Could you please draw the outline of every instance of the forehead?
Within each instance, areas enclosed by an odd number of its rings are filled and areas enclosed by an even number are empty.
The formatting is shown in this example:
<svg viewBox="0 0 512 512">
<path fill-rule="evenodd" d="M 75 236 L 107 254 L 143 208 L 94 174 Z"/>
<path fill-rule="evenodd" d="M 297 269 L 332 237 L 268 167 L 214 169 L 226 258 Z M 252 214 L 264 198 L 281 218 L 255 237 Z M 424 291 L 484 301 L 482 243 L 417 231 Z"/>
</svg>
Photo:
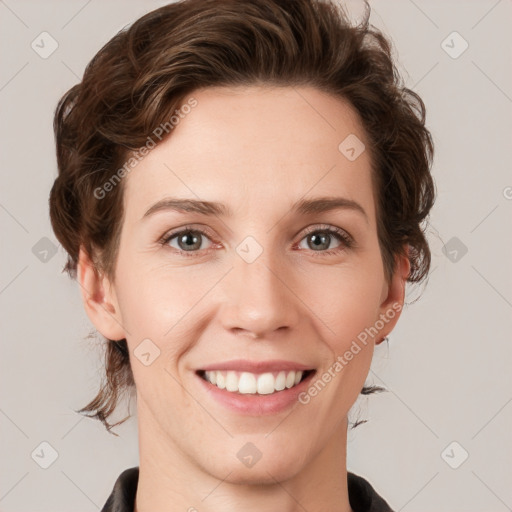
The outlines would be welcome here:
<svg viewBox="0 0 512 512">
<path fill-rule="evenodd" d="M 202 199 L 226 203 L 238 211 L 264 204 L 268 206 L 278 205 L 282 208 L 303 197 L 340 195 L 363 203 L 369 215 L 373 215 L 373 200 L 369 151 L 361 149 L 368 146 L 363 128 L 356 112 L 348 102 L 310 87 L 221 87 L 198 90 L 185 99 L 194 98 L 198 103 L 180 116 L 170 135 L 149 152 L 125 179 L 125 208 L 127 215 L 141 217 L 153 203 L 167 196 Z M 352 154 L 351 147 L 361 154 L 354 159 Z"/>
</svg>

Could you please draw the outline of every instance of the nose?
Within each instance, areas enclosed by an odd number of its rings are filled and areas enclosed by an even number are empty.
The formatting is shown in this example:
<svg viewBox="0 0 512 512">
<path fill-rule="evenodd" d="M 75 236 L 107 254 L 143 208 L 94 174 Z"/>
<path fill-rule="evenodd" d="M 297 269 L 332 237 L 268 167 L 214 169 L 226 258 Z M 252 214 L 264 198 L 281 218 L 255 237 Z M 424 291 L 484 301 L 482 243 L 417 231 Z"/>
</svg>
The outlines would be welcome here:
<svg viewBox="0 0 512 512">
<path fill-rule="evenodd" d="M 233 269 L 222 283 L 225 301 L 222 307 L 221 317 L 224 328 L 238 335 L 243 333 L 254 338 L 271 338 L 275 331 L 284 331 L 294 329 L 301 317 L 301 309 L 304 303 L 294 292 L 294 278 L 290 266 L 286 264 L 281 255 L 265 250 L 252 264 L 237 256 L 234 259 Z"/>
</svg>

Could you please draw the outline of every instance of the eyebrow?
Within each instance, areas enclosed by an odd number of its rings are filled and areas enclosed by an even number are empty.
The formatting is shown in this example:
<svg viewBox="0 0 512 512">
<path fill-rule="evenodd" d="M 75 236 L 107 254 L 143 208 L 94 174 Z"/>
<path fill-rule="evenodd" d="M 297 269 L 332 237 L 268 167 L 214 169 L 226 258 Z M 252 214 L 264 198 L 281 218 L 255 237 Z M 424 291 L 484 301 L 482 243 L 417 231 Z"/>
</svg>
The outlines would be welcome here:
<svg viewBox="0 0 512 512">
<path fill-rule="evenodd" d="M 189 199 L 181 199 L 168 197 L 159 201 L 150 207 L 142 217 L 143 219 L 157 212 L 170 210 L 182 213 L 197 213 L 208 216 L 220 216 L 229 217 L 233 215 L 232 211 L 227 205 L 218 202 Z M 363 215 L 367 223 L 369 223 L 368 215 L 362 206 L 355 201 L 341 197 L 320 197 L 312 199 L 301 199 L 292 205 L 291 213 L 295 213 L 301 215 L 309 215 L 326 212 L 334 210 L 350 210 L 358 212 Z"/>
</svg>

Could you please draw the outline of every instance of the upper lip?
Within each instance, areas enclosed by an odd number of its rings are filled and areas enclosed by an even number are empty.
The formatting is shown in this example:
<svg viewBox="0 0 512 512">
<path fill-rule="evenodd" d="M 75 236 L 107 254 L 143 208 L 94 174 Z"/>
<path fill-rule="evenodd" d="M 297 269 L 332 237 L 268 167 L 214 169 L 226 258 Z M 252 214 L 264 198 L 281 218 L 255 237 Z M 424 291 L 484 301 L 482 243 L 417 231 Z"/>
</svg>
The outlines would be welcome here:
<svg viewBox="0 0 512 512">
<path fill-rule="evenodd" d="M 243 371 L 251 373 L 262 373 L 283 370 L 291 371 L 289 370 L 305 371 L 315 369 L 310 366 L 291 361 L 283 360 L 252 361 L 248 360 L 239 359 L 237 360 L 233 360 L 215 363 L 212 363 L 199 369 L 199 370 L 210 371 L 218 370 L 221 371 Z"/>
</svg>

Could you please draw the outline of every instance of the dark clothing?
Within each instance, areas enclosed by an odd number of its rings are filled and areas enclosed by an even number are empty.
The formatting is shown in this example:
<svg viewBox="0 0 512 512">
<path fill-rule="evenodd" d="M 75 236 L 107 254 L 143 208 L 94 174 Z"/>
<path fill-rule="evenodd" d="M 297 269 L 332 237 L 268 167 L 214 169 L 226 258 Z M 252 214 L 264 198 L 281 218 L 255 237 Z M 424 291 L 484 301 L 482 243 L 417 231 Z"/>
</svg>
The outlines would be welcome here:
<svg viewBox="0 0 512 512">
<path fill-rule="evenodd" d="M 377 494 L 369 482 L 362 477 L 347 471 L 348 481 L 348 492 L 350 505 L 354 512 L 393 512 L 385 500 Z M 124 470 L 115 483 L 113 490 L 101 512 L 133 512 L 138 481 L 139 471 L 139 466 Z"/>
</svg>

